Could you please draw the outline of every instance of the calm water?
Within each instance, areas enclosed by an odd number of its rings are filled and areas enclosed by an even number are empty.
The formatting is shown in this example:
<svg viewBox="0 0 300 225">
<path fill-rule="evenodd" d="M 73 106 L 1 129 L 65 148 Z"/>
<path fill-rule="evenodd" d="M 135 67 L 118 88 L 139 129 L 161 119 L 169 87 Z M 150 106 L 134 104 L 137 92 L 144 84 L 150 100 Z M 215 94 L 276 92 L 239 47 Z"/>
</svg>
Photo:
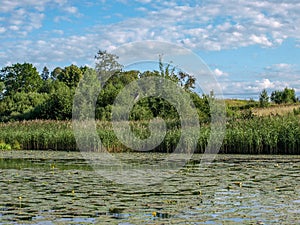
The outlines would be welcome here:
<svg viewBox="0 0 300 225">
<path fill-rule="evenodd" d="M 261 156 L 219 155 L 211 166 L 203 170 L 199 166 L 200 155 L 194 155 L 192 161 L 170 178 L 160 184 L 148 186 L 136 186 L 120 185 L 99 176 L 87 163 L 79 153 L 28 151 L 0 152 L 0 224 L 119 224 L 123 225 L 136 224 L 294 224 L 300 224 L 300 156 Z M 119 154 L 118 157 L 124 159 L 128 163 L 140 160 L 154 161 L 163 157 L 165 155 L 146 153 L 148 154 Z"/>
</svg>

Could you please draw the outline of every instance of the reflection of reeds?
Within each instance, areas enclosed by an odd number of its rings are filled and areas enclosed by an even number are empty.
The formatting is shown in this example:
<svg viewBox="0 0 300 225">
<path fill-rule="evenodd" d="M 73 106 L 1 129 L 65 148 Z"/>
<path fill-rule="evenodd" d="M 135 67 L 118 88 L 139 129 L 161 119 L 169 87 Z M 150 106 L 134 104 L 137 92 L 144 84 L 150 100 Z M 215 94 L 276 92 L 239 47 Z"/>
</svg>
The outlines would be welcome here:
<svg viewBox="0 0 300 225">
<path fill-rule="evenodd" d="M 228 122 L 223 144 L 220 151 L 222 153 L 268 154 L 300 154 L 300 124 L 297 117 L 293 116 L 289 116 L 281 117 L 277 116 L 275 117 L 257 117 L 247 120 L 237 120 Z M 34 121 L 26 121 L 18 122 L 0 123 L 0 139 L 5 143 L 12 145 L 19 143 L 22 149 L 36 150 L 77 150 L 76 140 L 73 133 L 71 121 L 60 121 L 36 120 Z M 188 150 L 193 148 L 193 143 L 197 143 L 196 152 L 203 153 L 207 145 L 210 135 L 210 129 L 209 125 L 201 125 L 198 140 L 196 140 L 192 129 L 186 128 L 182 131 L 180 122 L 175 120 L 166 121 L 166 135 L 163 141 L 154 151 L 161 152 L 172 152 L 178 145 L 181 136 L 184 132 L 183 146 Z M 110 151 L 118 152 L 130 150 L 117 139 L 110 122 L 102 121 L 97 121 L 97 132 L 103 145 Z M 131 130 L 135 136 L 145 140 L 152 133 L 148 126 L 148 122 L 144 121 L 140 122 L 130 122 Z M 93 136 L 89 136 L 82 140 L 83 146 L 88 146 L 89 150 L 96 151 L 101 151 L 102 146 L 97 142 Z M 117 129 L 124 133 L 124 137 L 128 136 L 126 129 L 122 130 L 122 123 Z M 164 133 L 158 131 L 155 135 L 158 137 Z"/>
</svg>

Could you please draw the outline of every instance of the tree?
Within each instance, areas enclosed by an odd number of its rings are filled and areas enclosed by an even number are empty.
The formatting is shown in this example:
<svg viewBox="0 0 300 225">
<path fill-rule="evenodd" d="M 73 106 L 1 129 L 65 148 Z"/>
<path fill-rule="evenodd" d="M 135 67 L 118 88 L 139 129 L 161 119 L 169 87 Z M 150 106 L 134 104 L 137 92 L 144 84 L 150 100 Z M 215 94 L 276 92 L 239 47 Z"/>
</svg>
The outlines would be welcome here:
<svg viewBox="0 0 300 225">
<path fill-rule="evenodd" d="M 74 89 L 68 87 L 65 83 L 58 81 L 54 81 L 55 91 L 50 94 L 48 100 L 44 102 L 35 109 L 34 113 L 36 118 L 45 119 L 65 120 L 68 119 L 72 118 L 72 109 L 74 93 Z"/>
<path fill-rule="evenodd" d="M 284 104 L 285 103 L 294 103 L 296 102 L 296 98 L 295 91 L 296 90 L 292 89 L 286 87 L 283 91 L 282 96 Z"/>
<path fill-rule="evenodd" d="M 271 95 L 271 101 L 277 104 L 288 103 L 293 103 L 297 101 L 297 99 L 295 94 L 295 90 L 286 87 L 283 91 L 279 91 L 277 90 L 272 92 Z"/>
<path fill-rule="evenodd" d="M 63 82 L 69 87 L 76 87 L 78 84 L 80 80 L 83 76 L 82 70 L 78 67 L 77 66 L 72 64 L 71 66 L 68 66 L 63 69 L 59 75 L 58 73 L 57 79 L 62 82 Z"/>
<path fill-rule="evenodd" d="M 25 92 L 25 93 L 38 91 L 37 90 L 41 87 L 42 83 L 42 80 L 36 68 L 31 64 L 27 63 L 23 63 L 23 64 L 18 63 L 11 66 L 4 67 L 0 72 L 0 81 L 4 82 L 5 88 L 4 95 L 6 96 L 15 94 L 17 92 Z"/>
<path fill-rule="evenodd" d="M 269 97 L 267 92 L 266 89 L 262 89 L 264 90 L 260 93 L 259 99 L 260 105 L 261 107 L 265 107 L 268 106 L 269 102 Z"/>
<path fill-rule="evenodd" d="M 95 70 L 87 67 L 85 70 L 83 78 L 80 82 L 76 90 L 73 103 L 73 118 L 78 119 L 89 118 L 93 118 L 93 113 L 94 113 L 92 109 L 95 109 L 95 107 L 97 99 L 101 85 L 99 81 Z"/>
<path fill-rule="evenodd" d="M 121 71 L 123 67 L 117 60 L 118 60 L 118 56 L 117 56 L 106 51 L 99 50 L 96 56 L 95 57 L 96 61 L 96 65 L 95 68 L 100 80 L 101 80 L 103 84 L 104 84 L 109 77 L 115 73 L 117 73 Z"/>
<path fill-rule="evenodd" d="M 43 69 L 41 76 L 44 81 L 48 80 L 50 76 L 50 74 L 49 69 L 45 66 Z"/>
<path fill-rule="evenodd" d="M 194 89 L 195 87 L 195 78 L 192 76 L 182 71 L 178 71 L 180 72 L 176 73 L 176 68 L 168 64 L 165 67 L 162 61 L 162 57 L 160 54 L 159 59 L 159 64 L 160 76 L 163 76 L 161 77 L 166 78 L 173 81 L 178 84 L 186 90 Z"/>
<path fill-rule="evenodd" d="M 270 96 L 271 101 L 277 104 L 281 104 L 283 102 L 282 97 L 282 92 L 277 90 L 275 92 L 274 90 L 271 94 L 271 98 Z"/>
<path fill-rule="evenodd" d="M 51 73 L 51 78 L 52 80 L 56 80 L 58 76 L 62 73 L 62 68 L 58 67 L 56 67 Z"/>
<path fill-rule="evenodd" d="M 0 82 L 0 101 L 3 97 L 3 96 L 5 88 L 4 82 Z"/>
</svg>

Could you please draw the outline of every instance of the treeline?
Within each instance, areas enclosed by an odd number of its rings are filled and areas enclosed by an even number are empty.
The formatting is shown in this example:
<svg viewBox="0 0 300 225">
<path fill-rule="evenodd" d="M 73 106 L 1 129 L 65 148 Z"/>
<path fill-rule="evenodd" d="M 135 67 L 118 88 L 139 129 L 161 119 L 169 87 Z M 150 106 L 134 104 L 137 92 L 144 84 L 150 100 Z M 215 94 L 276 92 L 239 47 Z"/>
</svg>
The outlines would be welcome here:
<svg viewBox="0 0 300 225">
<path fill-rule="evenodd" d="M 142 78 L 154 76 L 168 79 L 176 83 L 189 94 L 197 110 L 200 122 L 206 123 L 210 121 L 210 107 L 209 102 L 214 99 L 212 91 L 209 95 L 200 95 L 194 91 L 195 82 L 195 78 L 181 71 L 177 71 L 173 66 L 163 64 L 161 58 L 159 58 L 159 70 L 141 72 L 137 70 L 124 71 L 122 66 L 118 62 L 118 57 L 105 51 L 99 51 L 96 56 L 96 63 L 95 68 L 90 68 L 86 66 L 69 65 L 63 68 L 57 67 L 51 71 L 45 66 L 40 74 L 31 63 L 19 63 L 4 67 L 0 72 L 0 122 L 41 119 L 50 120 L 70 120 L 72 117 L 72 109 L 75 92 L 80 80 L 88 76 L 91 78 L 92 82 L 99 82 L 102 88 L 97 98 L 95 109 L 95 118 L 101 120 L 107 121 L 111 120 L 113 103 L 120 91 L 127 85 Z M 159 117 L 166 119 L 179 119 L 178 114 L 174 106 L 162 98 L 156 97 L 142 98 L 138 99 L 130 114 L 130 120 L 148 120 L 152 118 Z M 294 89 L 286 88 L 281 91 L 273 91 L 270 96 L 265 89 L 259 94 L 259 101 L 250 101 L 244 106 L 227 106 L 227 116 L 231 117 L 248 118 L 251 114 L 240 110 L 248 109 L 260 106 L 265 107 L 269 106 L 271 101 L 277 104 L 299 102 Z M 111 78 L 105 81 L 105 74 L 112 74 Z"/>
<path fill-rule="evenodd" d="M 45 66 L 40 74 L 34 66 L 30 63 L 16 64 L 2 68 L 0 72 L 0 121 L 4 122 L 9 121 L 15 121 L 39 119 L 52 120 L 68 120 L 72 118 L 72 107 L 74 98 L 75 90 L 80 80 L 85 76 L 96 76 L 96 82 L 101 82 L 102 88 L 97 99 L 95 110 L 95 118 L 101 120 L 110 120 L 112 107 L 114 101 L 119 92 L 127 85 L 133 81 L 146 77 L 153 76 L 165 78 L 174 81 L 185 90 L 189 93 L 192 100 L 198 112 L 199 118 L 203 121 L 209 121 L 210 116 L 209 109 L 209 96 L 205 95 L 200 96 L 193 91 L 195 82 L 195 78 L 181 71 L 177 71 L 169 65 L 164 66 L 159 58 L 159 71 L 151 71 L 141 72 L 136 70 L 126 71 L 122 71 L 122 66 L 117 62 L 118 57 L 105 51 L 99 51 L 96 56 L 96 63 L 95 70 L 86 66 L 80 67 L 72 64 L 63 68 L 58 67 L 51 71 Z M 178 114 L 175 108 L 161 97 L 154 98 L 148 98 L 140 99 L 134 107 L 130 115 L 130 120 L 147 120 L 159 116 L 166 119 L 171 119 L 178 118 Z M 104 82 L 105 78 L 103 71 L 112 73 L 111 78 Z"/>
<path fill-rule="evenodd" d="M 291 88 L 287 88 L 287 87 L 282 90 L 283 91 L 277 90 L 273 91 L 270 96 L 268 94 L 266 90 L 267 89 L 263 89 L 259 96 L 259 102 L 261 107 L 266 107 L 269 105 L 270 101 L 274 103 L 279 104 L 294 103 L 299 102 L 299 100 L 296 96 L 295 90 Z"/>
</svg>

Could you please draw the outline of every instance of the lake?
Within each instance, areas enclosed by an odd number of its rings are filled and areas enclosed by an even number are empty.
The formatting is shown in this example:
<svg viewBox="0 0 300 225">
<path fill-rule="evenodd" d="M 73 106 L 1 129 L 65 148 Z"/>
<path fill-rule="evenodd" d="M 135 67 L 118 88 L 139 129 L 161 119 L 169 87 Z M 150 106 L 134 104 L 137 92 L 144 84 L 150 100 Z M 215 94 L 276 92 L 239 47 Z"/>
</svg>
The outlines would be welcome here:
<svg viewBox="0 0 300 225">
<path fill-rule="evenodd" d="M 141 224 L 300 224 L 300 156 L 238 155 L 218 155 L 212 164 L 205 168 L 198 166 L 202 156 L 195 154 L 185 166 L 161 183 L 149 185 L 133 185 L 119 184 L 100 176 L 78 152 L 28 151 L 0 151 L 0 224 L 118 224 L 122 225 Z M 152 153 L 124 153 L 114 155 L 129 164 L 138 162 L 141 158 L 148 163 L 166 157 L 162 154 Z"/>
</svg>

